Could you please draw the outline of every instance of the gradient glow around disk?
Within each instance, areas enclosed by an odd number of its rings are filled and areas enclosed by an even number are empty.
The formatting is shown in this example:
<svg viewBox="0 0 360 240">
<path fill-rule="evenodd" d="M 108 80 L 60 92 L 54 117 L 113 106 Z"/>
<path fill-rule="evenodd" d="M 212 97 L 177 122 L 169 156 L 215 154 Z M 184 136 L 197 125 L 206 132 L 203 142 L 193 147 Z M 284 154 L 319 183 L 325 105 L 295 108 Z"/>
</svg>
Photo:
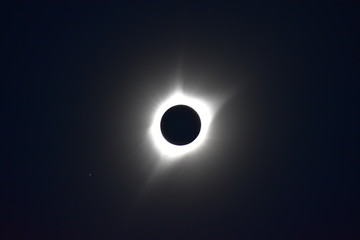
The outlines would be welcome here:
<svg viewBox="0 0 360 240">
<path fill-rule="evenodd" d="M 175 92 L 157 106 L 150 128 L 150 137 L 154 147 L 159 153 L 164 160 L 173 160 L 183 156 L 198 149 L 205 142 L 208 135 L 210 125 L 214 115 L 214 112 L 211 106 L 203 99 L 191 96 L 185 94 L 180 90 L 176 90 Z M 198 114 L 200 118 L 201 122 L 201 129 L 199 134 L 197 138 L 192 142 L 186 145 L 182 145 L 180 146 L 169 143 L 162 135 L 160 125 L 161 119 L 164 113 L 171 107 L 177 105 L 186 105 L 194 109 Z"/>
</svg>

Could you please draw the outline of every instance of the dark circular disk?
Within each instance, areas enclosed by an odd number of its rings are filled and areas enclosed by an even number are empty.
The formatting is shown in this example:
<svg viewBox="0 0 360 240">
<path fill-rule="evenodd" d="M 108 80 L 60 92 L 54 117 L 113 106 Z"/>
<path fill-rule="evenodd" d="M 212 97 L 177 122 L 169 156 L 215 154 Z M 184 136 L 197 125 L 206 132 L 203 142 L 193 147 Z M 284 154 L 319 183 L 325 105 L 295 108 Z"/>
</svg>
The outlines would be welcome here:
<svg viewBox="0 0 360 240">
<path fill-rule="evenodd" d="M 188 106 L 184 105 L 177 105 L 170 108 L 166 111 L 162 117 L 160 125 L 162 134 L 167 141 L 175 145 L 184 145 L 188 144 L 192 142 L 196 139 L 199 134 L 201 127 L 201 122 L 200 118 L 198 114 L 195 110 Z"/>
</svg>

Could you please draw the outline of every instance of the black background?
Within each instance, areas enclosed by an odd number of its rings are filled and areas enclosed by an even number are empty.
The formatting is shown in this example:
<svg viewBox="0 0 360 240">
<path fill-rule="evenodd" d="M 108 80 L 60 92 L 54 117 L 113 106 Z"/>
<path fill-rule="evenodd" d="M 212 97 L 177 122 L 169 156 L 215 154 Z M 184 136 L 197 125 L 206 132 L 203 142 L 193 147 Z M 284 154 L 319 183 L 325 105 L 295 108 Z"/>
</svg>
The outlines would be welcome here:
<svg viewBox="0 0 360 240">
<path fill-rule="evenodd" d="M 15 3 L 1 6 L 2 35 L 1 54 L 3 61 L 1 68 L 2 131 L 3 139 L 0 170 L 1 188 L 0 239 L 156 239 L 160 237 L 178 239 L 359 239 L 359 109 L 359 31 L 358 26 L 359 4 L 337 3 L 275 5 L 271 3 L 227 4 L 204 2 L 193 3 L 131 2 L 105 3 L 69 2 L 62 3 Z M 146 134 L 154 104 L 170 89 L 176 75 L 182 77 L 185 87 L 212 95 L 235 89 L 234 93 L 219 110 L 212 125 L 214 137 L 211 149 L 196 156 L 196 161 L 183 161 L 157 176 L 157 180 L 145 191 L 156 157 L 146 145 Z"/>
</svg>

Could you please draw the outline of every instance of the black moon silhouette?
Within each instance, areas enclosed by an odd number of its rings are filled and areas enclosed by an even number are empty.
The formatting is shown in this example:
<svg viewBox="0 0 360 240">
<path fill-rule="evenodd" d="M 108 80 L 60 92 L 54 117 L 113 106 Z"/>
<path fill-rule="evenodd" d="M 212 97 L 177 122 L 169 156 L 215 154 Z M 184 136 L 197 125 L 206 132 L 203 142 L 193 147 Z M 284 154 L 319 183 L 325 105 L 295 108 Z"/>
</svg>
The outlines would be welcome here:
<svg viewBox="0 0 360 240">
<path fill-rule="evenodd" d="M 186 145 L 192 142 L 196 139 L 200 132 L 201 126 L 201 121 L 199 116 L 197 112 L 192 108 L 188 106 L 184 105 L 177 105 L 170 108 L 166 111 L 162 117 L 160 125 L 161 125 L 161 130 L 162 134 L 166 140 L 172 144 L 177 145 Z"/>
</svg>

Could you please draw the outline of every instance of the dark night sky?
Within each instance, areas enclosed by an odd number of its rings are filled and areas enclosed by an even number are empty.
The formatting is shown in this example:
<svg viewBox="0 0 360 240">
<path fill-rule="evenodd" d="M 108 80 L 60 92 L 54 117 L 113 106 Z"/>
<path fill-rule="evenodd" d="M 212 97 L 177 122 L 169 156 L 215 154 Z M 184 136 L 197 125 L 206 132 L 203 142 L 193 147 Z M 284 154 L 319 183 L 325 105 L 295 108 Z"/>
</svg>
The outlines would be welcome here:
<svg viewBox="0 0 360 240">
<path fill-rule="evenodd" d="M 278 5 L 258 3 L 233 5 L 205 3 L 151 3 L 123 1 L 116 3 L 68 3 L 14 3 L 1 6 L 1 55 L 3 60 L 1 67 L 2 136 L 4 137 L 0 164 L 0 239 L 7 239 L 181 239 L 360 239 L 359 130 L 359 4 L 321 3 Z M 158 176 L 155 182 L 144 191 L 154 167 L 153 155 L 144 146 L 152 108 L 150 103 L 158 100 L 172 84 L 175 76 L 180 76 L 187 88 L 205 92 L 211 96 L 235 88 L 235 94 L 219 109 L 212 126 L 216 138 L 207 152 L 196 155 L 196 159 L 180 162 Z"/>
</svg>

